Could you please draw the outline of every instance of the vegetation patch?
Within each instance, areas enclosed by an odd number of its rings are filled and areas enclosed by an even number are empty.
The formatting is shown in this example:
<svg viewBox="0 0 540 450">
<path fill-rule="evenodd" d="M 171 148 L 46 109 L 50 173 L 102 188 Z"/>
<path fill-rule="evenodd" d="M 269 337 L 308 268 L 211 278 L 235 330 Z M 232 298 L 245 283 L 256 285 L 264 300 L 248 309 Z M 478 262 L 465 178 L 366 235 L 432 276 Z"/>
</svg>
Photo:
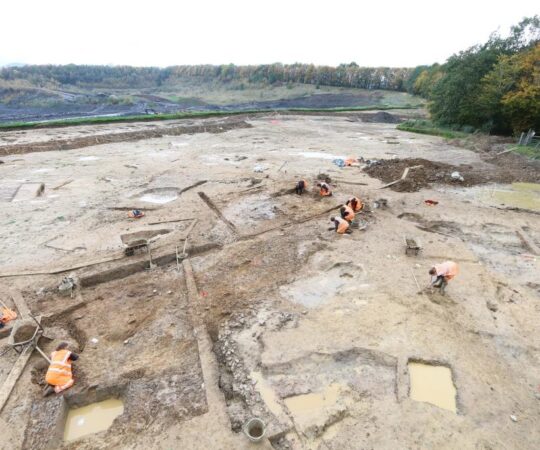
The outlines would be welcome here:
<svg viewBox="0 0 540 450">
<path fill-rule="evenodd" d="M 422 134 L 438 136 L 450 139 L 462 138 L 467 137 L 470 133 L 453 129 L 448 127 L 444 127 L 436 124 L 429 120 L 408 120 L 396 126 L 398 130 L 412 132 Z"/>
</svg>

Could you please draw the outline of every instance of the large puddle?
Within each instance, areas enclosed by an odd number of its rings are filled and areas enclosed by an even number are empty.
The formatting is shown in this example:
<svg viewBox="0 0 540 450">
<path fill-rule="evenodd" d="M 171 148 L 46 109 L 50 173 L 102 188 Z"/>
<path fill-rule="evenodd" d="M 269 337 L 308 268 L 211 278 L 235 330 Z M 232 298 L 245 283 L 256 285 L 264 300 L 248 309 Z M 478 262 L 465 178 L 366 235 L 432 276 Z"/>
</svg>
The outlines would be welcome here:
<svg viewBox="0 0 540 450">
<path fill-rule="evenodd" d="M 87 435 L 106 430 L 111 426 L 115 418 L 123 414 L 124 410 L 123 402 L 118 399 L 109 399 L 102 402 L 94 403 L 84 407 L 69 410 L 64 431 L 64 441 L 72 441 Z"/>
<path fill-rule="evenodd" d="M 482 187 L 478 197 L 483 201 L 490 204 L 503 205 L 509 207 L 515 207 L 533 210 L 540 211 L 540 184 L 532 183 L 512 183 L 514 184 L 503 186 L 490 186 Z"/>
<path fill-rule="evenodd" d="M 443 366 L 437 366 L 409 361 L 408 366 L 410 378 L 410 396 L 413 400 L 430 403 L 436 406 L 457 413 L 456 402 L 456 389 L 452 380 L 452 374 L 450 368 Z"/>
</svg>

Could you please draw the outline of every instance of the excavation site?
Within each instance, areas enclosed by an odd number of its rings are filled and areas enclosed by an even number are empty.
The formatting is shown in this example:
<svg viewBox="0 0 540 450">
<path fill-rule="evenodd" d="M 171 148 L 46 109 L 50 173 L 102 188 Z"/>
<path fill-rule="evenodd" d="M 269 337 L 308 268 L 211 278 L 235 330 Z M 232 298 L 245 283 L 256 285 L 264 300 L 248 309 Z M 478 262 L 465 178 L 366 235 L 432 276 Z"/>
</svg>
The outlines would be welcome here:
<svg viewBox="0 0 540 450">
<path fill-rule="evenodd" d="M 540 162 L 506 150 L 507 140 L 473 133 L 466 139 L 453 139 L 399 130 L 396 125 L 421 113 L 413 108 L 388 111 L 342 112 L 257 112 L 215 117 L 2 130 L 0 134 L 0 298 L 5 324 L 0 330 L 0 448 L 32 450 L 149 449 L 257 449 L 298 450 L 415 449 L 534 450 L 540 448 Z"/>
</svg>

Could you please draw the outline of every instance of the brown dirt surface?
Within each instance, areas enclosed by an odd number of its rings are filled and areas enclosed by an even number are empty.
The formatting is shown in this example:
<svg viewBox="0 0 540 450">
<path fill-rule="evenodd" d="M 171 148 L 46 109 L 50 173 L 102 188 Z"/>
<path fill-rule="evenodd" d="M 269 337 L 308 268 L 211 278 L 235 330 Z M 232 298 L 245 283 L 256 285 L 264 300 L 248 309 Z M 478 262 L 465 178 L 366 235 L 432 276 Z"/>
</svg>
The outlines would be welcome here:
<svg viewBox="0 0 540 450">
<path fill-rule="evenodd" d="M 488 183 L 537 182 L 540 178 L 540 164 L 533 164 L 516 155 L 511 155 L 502 162 L 492 166 L 492 169 L 480 168 L 470 165 L 454 165 L 417 158 L 384 160 L 363 170 L 371 176 L 387 183 L 397 180 L 401 177 L 407 167 L 421 165 L 422 167 L 410 171 L 406 179 L 390 187 L 393 191 L 402 192 L 415 192 L 434 183 L 450 184 L 467 187 Z M 450 175 L 456 171 L 464 178 L 463 182 L 453 180 Z"/>
</svg>

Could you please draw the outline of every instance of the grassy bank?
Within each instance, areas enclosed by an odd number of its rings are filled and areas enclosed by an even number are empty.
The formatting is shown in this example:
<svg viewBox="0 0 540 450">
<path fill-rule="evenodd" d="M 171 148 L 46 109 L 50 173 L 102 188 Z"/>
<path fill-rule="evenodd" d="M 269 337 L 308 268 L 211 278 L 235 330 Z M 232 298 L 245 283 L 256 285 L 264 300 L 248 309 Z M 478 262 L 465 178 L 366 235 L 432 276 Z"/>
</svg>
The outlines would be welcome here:
<svg viewBox="0 0 540 450">
<path fill-rule="evenodd" d="M 54 120 L 43 122 L 11 122 L 0 124 L 0 131 L 6 131 L 24 129 L 48 128 L 83 125 L 153 121 L 172 120 L 196 118 L 204 118 L 254 114 L 262 114 L 295 112 L 302 113 L 339 112 L 347 112 L 377 110 L 408 109 L 416 109 L 420 107 L 415 105 L 396 106 L 388 105 L 375 105 L 371 106 L 334 108 L 296 108 L 271 110 L 265 109 L 227 111 L 218 111 L 210 112 L 200 111 L 150 115 L 112 116 L 92 117 Z"/>
<path fill-rule="evenodd" d="M 396 126 L 398 130 L 430 135 L 439 136 L 450 139 L 467 137 L 470 133 L 454 130 L 450 128 L 439 126 L 428 120 L 408 120 Z"/>
<path fill-rule="evenodd" d="M 512 151 L 520 154 L 532 159 L 539 160 L 540 160 L 540 148 L 536 142 L 534 145 L 525 146 L 523 145 L 518 145 L 514 147 Z"/>
</svg>

